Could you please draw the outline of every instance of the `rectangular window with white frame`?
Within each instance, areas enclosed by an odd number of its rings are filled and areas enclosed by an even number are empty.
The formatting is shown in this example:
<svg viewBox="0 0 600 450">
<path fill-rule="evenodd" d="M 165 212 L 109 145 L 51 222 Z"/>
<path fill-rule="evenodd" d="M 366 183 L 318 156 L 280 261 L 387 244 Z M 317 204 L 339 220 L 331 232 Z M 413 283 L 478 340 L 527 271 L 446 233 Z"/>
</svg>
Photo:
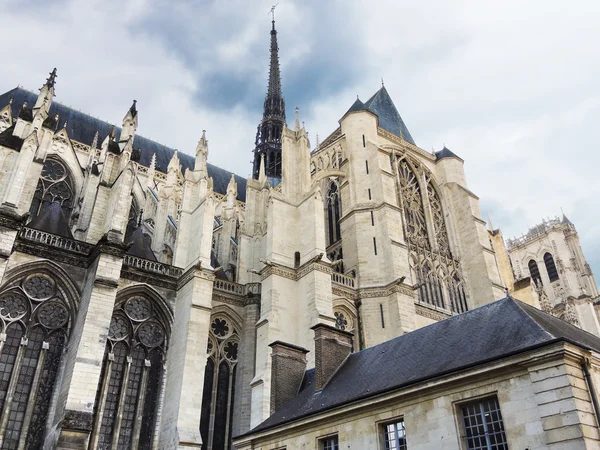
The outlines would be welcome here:
<svg viewBox="0 0 600 450">
<path fill-rule="evenodd" d="M 326 438 L 320 439 L 320 441 L 319 450 L 339 450 L 338 437 L 337 435 L 333 435 L 335 436 L 330 436 Z"/>
<path fill-rule="evenodd" d="M 392 422 L 387 423 L 383 425 L 383 432 L 384 450 L 407 450 L 406 433 L 403 419 L 399 419 Z"/>
<path fill-rule="evenodd" d="M 508 450 L 508 446 L 504 428 L 503 421 L 497 397 L 493 396 L 480 399 L 459 405 L 462 423 L 463 435 L 463 440 L 467 450 Z"/>
</svg>

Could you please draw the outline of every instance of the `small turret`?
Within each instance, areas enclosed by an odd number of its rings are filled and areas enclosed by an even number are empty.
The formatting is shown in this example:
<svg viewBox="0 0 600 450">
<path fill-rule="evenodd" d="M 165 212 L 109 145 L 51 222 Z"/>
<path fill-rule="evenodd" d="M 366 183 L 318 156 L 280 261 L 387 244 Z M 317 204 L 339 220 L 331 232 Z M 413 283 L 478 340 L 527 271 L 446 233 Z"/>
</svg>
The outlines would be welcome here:
<svg viewBox="0 0 600 450">
<path fill-rule="evenodd" d="M 204 170 L 204 172 L 207 168 L 208 144 L 206 137 L 206 130 L 202 130 L 202 136 L 198 143 L 196 150 L 196 155 L 194 171 Z"/>
<path fill-rule="evenodd" d="M 238 191 L 237 186 L 237 184 L 235 180 L 235 176 L 232 172 L 231 176 L 227 189 L 227 208 L 233 208 L 235 204 L 235 199 L 236 201 Z"/>
<path fill-rule="evenodd" d="M 120 143 L 127 142 L 131 138 L 135 136 L 138 124 L 138 112 L 136 107 L 137 101 L 133 99 L 133 103 L 123 119 L 121 136 L 120 137 Z"/>
<path fill-rule="evenodd" d="M 167 185 L 174 186 L 178 181 L 181 174 L 180 168 L 180 164 L 177 151 L 175 151 L 168 165 L 167 172 Z"/>
</svg>

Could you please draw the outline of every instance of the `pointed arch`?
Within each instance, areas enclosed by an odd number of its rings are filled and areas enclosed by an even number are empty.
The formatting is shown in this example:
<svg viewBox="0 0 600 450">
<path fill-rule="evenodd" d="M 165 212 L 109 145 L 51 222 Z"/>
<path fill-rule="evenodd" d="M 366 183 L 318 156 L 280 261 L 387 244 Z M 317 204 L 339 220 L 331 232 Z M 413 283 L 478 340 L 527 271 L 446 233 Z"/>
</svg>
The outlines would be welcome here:
<svg viewBox="0 0 600 450">
<path fill-rule="evenodd" d="M 549 279 L 551 283 L 558 280 L 559 278 L 558 272 L 552 254 L 548 252 L 546 252 L 543 257 L 546 269 Z"/>
<path fill-rule="evenodd" d="M 219 305 L 212 310 L 207 349 L 207 362 L 203 385 L 203 396 L 201 412 L 200 431 L 204 445 L 203 450 L 229 450 L 231 443 L 236 378 L 237 374 L 238 352 L 243 321 L 241 317 L 228 307 Z"/>
<path fill-rule="evenodd" d="M 55 155 L 52 155 L 47 157 L 44 163 L 40 177 L 37 184 L 29 211 L 32 218 L 36 217 L 44 208 L 53 203 L 58 203 L 68 223 L 70 219 L 72 211 L 76 205 L 78 194 L 73 175 L 68 165 L 62 159 Z"/>
<path fill-rule="evenodd" d="M 63 350 L 68 343 L 79 303 L 79 291 L 68 275 L 59 266 L 49 261 L 40 260 L 20 266 L 7 272 L 4 282 L 0 289 L 0 330 L 6 337 L 0 347 L 0 422 L 6 431 L 2 437 L 2 448 L 16 448 L 21 445 L 27 448 L 41 448 L 47 433 L 48 416 L 56 400 L 55 391 L 57 377 L 63 364 Z"/>
<path fill-rule="evenodd" d="M 543 284 L 537 263 L 534 259 L 530 259 L 528 263 L 528 267 L 531 278 L 536 286 L 539 285 L 537 284 L 541 285 Z"/>
<path fill-rule="evenodd" d="M 93 448 L 104 449 L 149 449 L 154 447 L 156 435 L 156 427 L 163 390 L 163 379 L 165 359 L 168 347 L 173 319 L 173 310 L 167 301 L 151 287 L 144 283 L 124 288 L 118 292 L 109 329 L 100 381 L 95 403 L 94 420 L 94 427 L 91 440 Z"/>
</svg>

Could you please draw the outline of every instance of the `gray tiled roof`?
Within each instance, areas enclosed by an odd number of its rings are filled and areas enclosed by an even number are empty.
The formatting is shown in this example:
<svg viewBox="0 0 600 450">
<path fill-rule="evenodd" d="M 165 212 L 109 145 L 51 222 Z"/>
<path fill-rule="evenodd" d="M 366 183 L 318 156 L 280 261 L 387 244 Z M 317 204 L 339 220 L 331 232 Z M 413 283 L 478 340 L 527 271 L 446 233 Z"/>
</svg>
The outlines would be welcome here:
<svg viewBox="0 0 600 450">
<path fill-rule="evenodd" d="M 453 158 L 451 157 L 457 158 L 463 161 L 462 158 L 459 157 L 453 152 L 445 146 L 444 146 L 442 150 L 440 151 L 435 152 L 436 160 L 436 161 L 441 159 L 444 158 Z"/>
<path fill-rule="evenodd" d="M 299 395 L 248 434 L 267 429 L 352 402 L 370 397 L 430 379 L 469 368 L 545 345 L 560 341 L 570 342 L 583 348 L 600 352 L 600 338 L 588 333 L 561 320 L 512 298 L 507 298 L 419 329 L 381 344 L 350 355 L 320 392 L 314 392 L 314 370 L 306 372 Z"/>
<path fill-rule="evenodd" d="M 53 101 L 49 113 L 49 117 L 54 117 L 56 113 L 60 115 L 58 129 L 62 128 L 67 120 L 67 130 L 70 138 L 90 146 L 97 131 L 101 143 L 109 133 L 114 125 Z M 165 172 L 175 150 L 139 135 L 134 137 L 134 147 L 141 149 L 140 163 L 148 168 L 153 154 L 156 154 L 156 167 L 158 171 Z M 26 100 L 30 107 L 34 105 L 38 95 L 25 89 L 18 87 L 0 95 L 0 110 L 8 104 L 10 97 L 14 96 L 12 108 L 13 117 L 17 117 L 22 105 Z M 232 173 L 208 163 L 208 174 L 213 178 L 214 190 L 219 193 L 225 194 Z M 183 170 L 194 168 L 195 157 L 179 152 L 178 156 Z M 245 202 L 246 188 L 246 179 L 235 174 L 238 187 L 238 199 Z M 115 126 L 115 132 L 118 137 L 121 129 Z"/>
<path fill-rule="evenodd" d="M 416 144 L 387 91 L 383 85 L 371 98 L 364 103 L 367 109 L 377 115 L 379 120 L 379 126 L 389 132 L 401 137 L 416 146 Z"/>
</svg>

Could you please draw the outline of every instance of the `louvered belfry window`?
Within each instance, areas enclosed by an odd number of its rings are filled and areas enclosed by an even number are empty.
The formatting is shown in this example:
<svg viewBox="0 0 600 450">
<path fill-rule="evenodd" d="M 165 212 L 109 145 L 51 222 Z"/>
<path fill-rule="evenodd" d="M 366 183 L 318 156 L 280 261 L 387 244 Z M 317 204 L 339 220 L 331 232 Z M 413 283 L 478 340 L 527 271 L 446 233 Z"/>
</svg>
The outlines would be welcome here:
<svg viewBox="0 0 600 450">
<path fill-rule="evenodd" d="M 541 286 L 542 282 L 539 270 L 536 261 L 532 259 L 532 260 L 529 261 L 528 266 L 530 274 L 530 275 L 532 279 L 536 285 L 540 284 Z"/>
<path fill-rule="evenodd" d="M 68 303 L 65 291 L 58 285 L 53 277 L 44 273 L 34 273 L 10 284 L 0 291 L 0 319 L 1 331 L 6 337 L 0 344 L 0 449 L 37 449 L 42 448 L 46 432 L 46 425 L 64 349 L 67 343 L 74 316 L 74 306 Z"/>
<path fill-rule="evenodd" d="M 558 281 L 559 277 L 558 272 L 552 255 L 551 254 L 547 252 L 544 256 L 544 261 L 550 282 Z"/>
<path fill-rule="evenodd" d="M 238 355 L 239 337 L 238 331 L 228 317 L 222 316 L 214 316 L 211 322 L 207 351 L 208 356 L 204 379 L 202 409 L 200 425 L 200 431 L 203 443 L 202 450 L 232 450 L 231 442 L 232 436 L 232 423 Z"/>
<path fill-rule="evenodd" d="M 110 450 L 143 449 L 154 449 L 154 443 L 159 400 L 162 390 L 164 362 L 169 334 L 169 326 L 163 307 L 149 297 L 139 294 L 135 294 L 118 303 L 114 311 L 109 329 L 99 388 L 95 404 L 94 428 L 91 440 L 93 448 Z"/>
</svg>

